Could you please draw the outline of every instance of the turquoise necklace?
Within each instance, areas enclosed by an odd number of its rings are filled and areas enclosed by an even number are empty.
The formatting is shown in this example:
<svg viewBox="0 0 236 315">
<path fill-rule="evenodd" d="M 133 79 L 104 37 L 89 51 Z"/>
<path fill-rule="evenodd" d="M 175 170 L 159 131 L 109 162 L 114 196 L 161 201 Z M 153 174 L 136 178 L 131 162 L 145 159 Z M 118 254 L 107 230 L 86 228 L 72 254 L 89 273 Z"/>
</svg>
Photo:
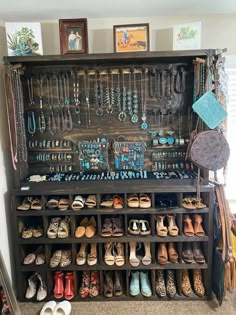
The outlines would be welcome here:
<svg viewBox="0 0 236 315">
<path fill-rule="evenodd" d="M 141 75 L 141 94 L 142 102 L 141 100 L 142 106 L 142 114 L 141 121 L 142 119 L 141 128 L 142 130 L 146 130 L 148 127 L 148 125 L 146 121 L 147 120 L 146 111 L 146 69 L 144 69 L 144 87 L 143 84 L 142 72 Z"/>
</svg>

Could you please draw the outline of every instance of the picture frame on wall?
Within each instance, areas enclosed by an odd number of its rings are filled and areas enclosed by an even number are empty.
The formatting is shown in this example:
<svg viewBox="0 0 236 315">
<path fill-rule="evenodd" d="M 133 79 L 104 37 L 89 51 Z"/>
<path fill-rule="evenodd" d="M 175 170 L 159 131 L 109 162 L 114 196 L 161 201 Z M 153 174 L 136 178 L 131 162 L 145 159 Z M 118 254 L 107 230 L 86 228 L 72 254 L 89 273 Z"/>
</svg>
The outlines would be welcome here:
<svg viewBox="0 0 236 315">
<path fill-rule="evenodd" d="M 60 48 L 61 54 L 87 54 L 88 52 L 88 37 L 87 20 L 86 18 L 82 18 L 80 19 L 61 19 L 59 20 L 60 42 Z"/>
<path fill-rule="evenodd" d="M 43 46 L 42 41 L 41 24 L 38 22 L 7 22 L 5 23 L 8 54 L 10 56 L 30 56 L 43 55 Z"/>
<path fill-rule="evenodd" d="M 114 25 L 113 28 L 114 51 L 115 52 L 141 52 L 139 51 L 145 52 L 149 51 L 150 47 L 149 46 L 149 25 L 148 23 L 145 23 L 141 24 L 134 24 L 118 25 Z"/>
</svg>

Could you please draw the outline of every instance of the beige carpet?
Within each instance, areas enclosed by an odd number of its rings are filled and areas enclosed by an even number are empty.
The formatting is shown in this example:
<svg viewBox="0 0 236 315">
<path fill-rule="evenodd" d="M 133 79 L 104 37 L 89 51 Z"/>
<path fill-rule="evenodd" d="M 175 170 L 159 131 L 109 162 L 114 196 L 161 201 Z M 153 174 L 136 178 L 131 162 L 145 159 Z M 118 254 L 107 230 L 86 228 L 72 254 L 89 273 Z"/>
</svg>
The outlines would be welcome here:
<svg viewBox="0 0 236 315">
<path fill-rule="evenodd" d="M 227 298 L 220 308 L 215 301 L 172 301 L 150 302 L 152 301 L 142 302 L 90 302 L 72 303 L 72 315 L 214 315 L 236 315 L 236 294 L 228 294 Z M 39 314 L 40 309 L 45 304 L 41 303 L 37 304 L 33 303 L 19 303 L 22 311 L 22 315 L 34 315 Z"/>
</svg>

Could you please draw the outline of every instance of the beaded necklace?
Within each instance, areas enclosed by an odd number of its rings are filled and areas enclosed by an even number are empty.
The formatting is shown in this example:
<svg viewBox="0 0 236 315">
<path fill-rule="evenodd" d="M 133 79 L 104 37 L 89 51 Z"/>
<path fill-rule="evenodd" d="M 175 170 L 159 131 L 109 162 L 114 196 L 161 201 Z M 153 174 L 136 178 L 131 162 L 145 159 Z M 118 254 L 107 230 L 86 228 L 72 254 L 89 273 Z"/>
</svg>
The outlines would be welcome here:
<svg viewBox="0 0 236 315">
<path fill-rule="evenodd" d="M 90 89 L 90 82 L 89 75 L 88 71 L 87 74 L 85 71 L 84 76 L 84 91 L 85 95 L 86 111 L 86 120 L 87 128 L 92 124 L 90 110 L 90 101 L 89 97 Z"/>
<path fill-rule="evenodd" d="M 29 134 L 34 135 L 36 132 L 37 127 L 36 124 L 36 120 L 34 111 L 28 111 L 27 118 L 27 123 L 28 133 L 31 133 Z M 31 76 L 30 81 L 28 78 L 27 81 L 28 89 L 29 101 L 29 105 L 30 107 L 35 104 L 34 99 L 33 79 Z"/>
<path fill-rule="evenodd" d="M 75 107 L 75 113 L 76 113 L 78 118 L 77 119 L 77 124 L 80 125 L 81 125 L 81 115 L 80 108 L 79 91 L 79 73 L 78 71 L 76 76 L 73 72 L 73 95 Z"/>
<path fill-rule="evenodd" d="M 48 103 L 50 110 L 49 116 L 48 119 L 48 126 L 49 132 L 53 135 L 55 134 L 57 130 L 56 127 L 56 122 L 53 109 L 53 93 L 52 82 L 52 78 L 50 75 L 50 79 L 47 79 L 47 83 L 48 97 Z"/>
<path fill-rule="evenodd" d="M 68 132 L 69 131 L 73 129 L 73 124 L 72 117 L 69 104 L 70 104 L 70 95 L 69 82 L 69 78 L 68 74 L 65 74 L 65 76 L 63 76 L 64 94 L 64 105 L 66 106 L 65 119 L 65 128 Z"/>
<path fill-rule="evenodd" d="M 124 71 L 122 71 L 122 85 L 123 83 L 122 90 L 122 107 L 118 117 L 121 122 L 122 120 L 122 122 L 126 120 L 127 115 L 126 114 L 126 110 L 127 94 L 126 88 L 125 86 Z"/>
<path fill-rule="evenodd" d="M 134 82 L 133 87 L 134 85 L 133 90 L 132 100 L 133 106 L 133 113 L 131 118 L 131 122 L 133 123 L 137 123 L 139 119 L 138 114 L 138 93 L 136 83 L 135 69 L 134 68 L 133 74 L 133 78 Z"/>
<path fill-rule="evenodd" d="M 45 132 L 46 130 L 46 121 L 45 116 L 43 110 L 43 79 L 41 76 L 40 79 L 38 81 L 39 100 L 40 106 L 39 123 L 39 129 L 41 133 Z"/>
<path fill-rule="evenodd" d="M 141 97 L 142 111 L 142 115 L 141 119 L 142 121 L 141 125 L 141 129 L 146 130 L 148 127 L 148 125 L 146 121 L 147 120 L 146 111 L 146 69 L 143 70 L 144 74 L 144 85 L 143 83 L 142 72 L 141 75 Z"/>
</svg>

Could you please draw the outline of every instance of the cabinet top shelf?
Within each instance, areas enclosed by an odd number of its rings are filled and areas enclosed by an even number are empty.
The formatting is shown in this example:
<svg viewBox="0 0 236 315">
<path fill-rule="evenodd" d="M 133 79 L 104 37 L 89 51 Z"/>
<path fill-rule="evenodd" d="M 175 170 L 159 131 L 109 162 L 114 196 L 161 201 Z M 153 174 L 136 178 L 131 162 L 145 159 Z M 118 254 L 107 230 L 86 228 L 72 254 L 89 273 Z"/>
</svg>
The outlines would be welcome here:
<svg viewBox="0 0 236 315">
<path fill-rule="evenodd" d="M 143 52 L 135 53 L 137 52 L 125 53 L 107 53 L 85 54 L 79 54 L 57 55 L 51 55 L 23 56 L 5 56 L 4 59 L 5 64 L 25 63 L 26 64 L 57 64 L 65 62 L 67 63 L 75 63 L 77 64 L 86 62 L 87 63 L 92 62 L 90 63 L 98 62 L 99 64 L 104 63 L 109 63 L 113 62 L 120 63 L 124 63 L 124 61 L 131 62 L 142 60 L 151 61 L 157 58 L 165 59 L 166 58 L 175 58 L 201 56 L 212 56 L 220 54 L 226 51 L 224 49 L 203 49 L 199 50 L 192 50 L 170 51 L 159 51 Z"/>
</svg>

